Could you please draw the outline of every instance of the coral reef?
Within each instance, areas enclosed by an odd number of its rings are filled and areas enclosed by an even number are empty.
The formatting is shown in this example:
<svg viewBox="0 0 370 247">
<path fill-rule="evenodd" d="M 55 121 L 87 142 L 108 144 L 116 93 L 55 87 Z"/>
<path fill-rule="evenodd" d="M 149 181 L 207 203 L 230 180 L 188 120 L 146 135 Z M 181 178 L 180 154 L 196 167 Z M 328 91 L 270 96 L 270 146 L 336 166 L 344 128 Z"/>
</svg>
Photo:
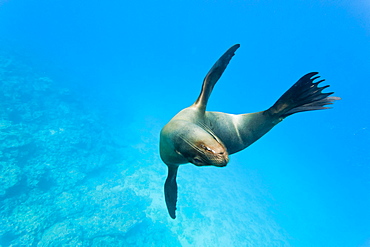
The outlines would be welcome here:
<svg viewBox="0 0 370 247">
<path fill-rule="evenodd" d="M 119 185 L 111 189 L 105 187 L 104 175 L 116 169 L 118 162 L 122 160 L 120 153 L 121 149 L 117 145 L 101 119 L 73 97 L 71 93 L 56 86 L 50 78 L 40 76 L 28 67 L 16 62 L 14 58 L 2 56 L 0 60 L 0 89 L 2 93 L 0 106 L 0 246 L 108 246 L 102 243 L 120 242 L 129 228 L 145 217 L 143 213 L 146 203 L 136 199 L 138 214 L 133 214 L 131 207 L 127 202 L 135 196 L 131 189 L 118 189 Z M 97 188 L 91 188 L 92 184 L 96 184 Z M 102 182 L 99 186 L 96 181 Z"/>
</svg>

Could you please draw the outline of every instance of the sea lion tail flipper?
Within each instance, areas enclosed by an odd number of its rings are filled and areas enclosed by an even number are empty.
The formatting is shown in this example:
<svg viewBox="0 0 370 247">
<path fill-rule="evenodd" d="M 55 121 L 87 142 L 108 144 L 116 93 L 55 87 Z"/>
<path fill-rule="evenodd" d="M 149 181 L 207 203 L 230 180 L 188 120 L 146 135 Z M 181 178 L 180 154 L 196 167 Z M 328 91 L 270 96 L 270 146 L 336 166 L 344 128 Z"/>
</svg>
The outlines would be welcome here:
<svg viewBox="0 0 370 247">
<path fill-rule="evenodd" d="M 178 168 L 178 166 L 168 166 L 168 174 L 164 187 L 165 199 L 167 207 L 169 213 L 171 218 L 175 219 L 176 217 L 175 213 L 176 209 L 177 195 L 177 184 L 176 179 Z"/>
<path fill-rule="evenodd" d="M 305 75 L 298 80 L 290 89 L 286 91 L 268 111 L 273 115 L 277 115 L 280 117 L 284 118 L 295 113 L 307 111 L 326 109 L 332 108 L 330 107 L 325 107 L 325 105 L 332 104 L 336 100 L 342 99 L 338 97 L 328 97 L 334 92 L 324 93 L 321 92 L 326 88 L 330 86 L 328 85 L 321 87 L 317 85 L 325 80 L 320 80 L 316 82 L 313 81 L 317 79 L 321 76 L 316 76 L 319 72 L 312 72 Z"/>
<path fill-rule="evenodd" d="M 205 77 L 203 81 L 202 89 L 200 94 L 194 105 L 204 107 L 204 110 L 207 104 L 209 98 L 214 86 L 221 76 L 225 70 L 231 59 L 235 54 L 235 52 L 240 46 L 240 44 L 235 44 L 226 51 L 216 62 L 212 67 Z"/>
</svg>

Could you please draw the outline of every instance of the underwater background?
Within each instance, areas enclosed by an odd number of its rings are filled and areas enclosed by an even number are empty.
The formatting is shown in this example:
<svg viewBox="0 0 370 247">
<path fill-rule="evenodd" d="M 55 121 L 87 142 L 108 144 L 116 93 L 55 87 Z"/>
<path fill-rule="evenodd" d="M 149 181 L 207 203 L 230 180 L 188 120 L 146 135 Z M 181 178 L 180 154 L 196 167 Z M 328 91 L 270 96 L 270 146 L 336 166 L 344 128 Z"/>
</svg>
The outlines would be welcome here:
<svg viewBox="0 0 370 247">
<path fill-rule="evenodd" d="M 370 246 L 370 2 L 366 0 L 294 0 L 276 1 L 268 0 L 132 1 L 0 0 L 0 246 L 276 246 Z M 212 93 L 207 110 L 238 114 L 266 110 L 304 74 L 317 70 L 331 87 L 326 92 L 334 91 L 342 100 L 334 103 L 334 109 L 296 114 L 288 118 L 247 149 L 231 156 L 229 164 L 223 168 L 186 165 L 180 167 L 178 177 L 179 194 L 176 220 L 169 218 L 164 201 L 163 188 L 168 169 L 159 156 L 159 131 L 177 112 L 193 103 L 199 94 L 203 78 L 216 60 L 231 46 L 237 43 L 242 44 Z"/>
</svg>

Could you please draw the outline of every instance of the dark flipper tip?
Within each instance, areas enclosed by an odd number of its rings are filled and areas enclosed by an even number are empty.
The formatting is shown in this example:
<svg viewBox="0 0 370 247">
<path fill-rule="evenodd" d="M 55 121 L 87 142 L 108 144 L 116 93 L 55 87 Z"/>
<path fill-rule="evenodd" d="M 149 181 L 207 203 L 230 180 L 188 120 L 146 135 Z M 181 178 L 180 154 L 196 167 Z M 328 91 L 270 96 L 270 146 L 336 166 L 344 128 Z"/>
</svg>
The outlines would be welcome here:
<svg viewBox="0 0 370 247">
<path fill-rule="evenodd" d="M 176 219 L 175 210 L 172 212 L 169 211 L 170 216 L 172 219 Z"/>
<path fill-rule="evenodd" d="M 240 46 L 240 44 L 237 44 L 233 45 L 233 46 L 229 48 L 229 50 L 235 52 Z"/>
</svg>

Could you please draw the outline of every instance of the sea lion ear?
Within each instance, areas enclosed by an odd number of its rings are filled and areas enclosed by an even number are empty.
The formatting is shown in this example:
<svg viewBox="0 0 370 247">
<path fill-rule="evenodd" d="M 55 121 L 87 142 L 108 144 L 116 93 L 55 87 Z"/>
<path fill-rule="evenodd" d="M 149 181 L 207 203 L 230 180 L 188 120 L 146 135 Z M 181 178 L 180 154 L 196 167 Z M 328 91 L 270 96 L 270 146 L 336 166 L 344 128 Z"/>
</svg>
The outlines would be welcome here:
<svg viewBox="0 0 370 247">
<path fill-rule="evenodd" d="M 164 186 L 164 190 L 166 205 L 171 218 L 173 219 L 177 218 L 175 213 L 176 209 L 177 197 L 177 184 L 176 179 L 178 168 L 178 166 L 168 166 L 168 175 Z"/>
</svg>

